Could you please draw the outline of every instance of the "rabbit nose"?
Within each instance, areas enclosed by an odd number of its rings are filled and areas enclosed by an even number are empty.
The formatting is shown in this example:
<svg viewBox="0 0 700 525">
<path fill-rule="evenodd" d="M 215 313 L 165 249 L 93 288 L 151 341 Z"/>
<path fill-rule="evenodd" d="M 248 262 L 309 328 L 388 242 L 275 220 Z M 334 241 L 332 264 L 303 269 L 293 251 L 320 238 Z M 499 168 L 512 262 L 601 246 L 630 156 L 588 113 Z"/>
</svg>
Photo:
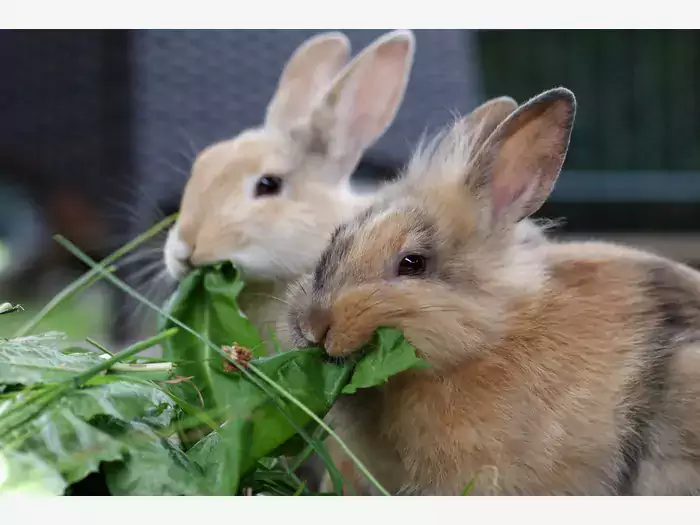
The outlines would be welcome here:
<svg viewBox="0 0 700 525">
<path fill-rule="evenodd" d="M 329 312 L 324 309 L 312 308 L 309 312 L 305 319 L 302 319 L 299 324 L 302 334 L 306 340 L 314 344 L 321 344 L 323 343 L 330 328 L 331 322 L 331 317 Z"/>
</svg>

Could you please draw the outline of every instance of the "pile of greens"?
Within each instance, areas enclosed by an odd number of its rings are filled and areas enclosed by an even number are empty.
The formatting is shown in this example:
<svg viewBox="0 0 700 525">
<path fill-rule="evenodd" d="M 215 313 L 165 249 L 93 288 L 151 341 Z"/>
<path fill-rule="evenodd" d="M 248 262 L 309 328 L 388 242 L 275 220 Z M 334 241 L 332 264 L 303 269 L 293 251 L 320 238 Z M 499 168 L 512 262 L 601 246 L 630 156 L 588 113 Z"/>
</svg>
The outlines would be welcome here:
<svg viewBox="0 0 700 525">
<path fill-rule="evenodd" d="M 92 340 L 88 340 L 97 350 L 66 346 L 64 337 L 57 332 L 0 339 L 0 494 L 33 493 L 50 495 L 83 494 L 99 490 L 112 495 L 231 495 L 250 494 L 299 495 L 312 494 L 298 477 L 296 470 L 314 451 L 325 461 L 337 494 L 342 491 L 343 479 L 326 453 L 323 441 L 327 435 L 338 438 L 321 420 L 338 397 L 381 384 L 394 374 L 426 365 L 397 330 L 380 329 L 358 358 L 340 363 L 330 362 L 320 348 L 299 349 L 266 356 L 262 339 L 238 307 L 237 297 L 245 285 L 233 266 L 227 263 L 194 271 L 183 282 L 164 308 L 152 304 L 112 274 L 116 260 L 138 244 L 138 240 L 97 264 L 63 238 L 57 240 L 93 269 L 52 301 L 45 311 L 104 277 L 161 314 L 157 335 L 115 354 Z M 341 447 L 381 492 L 386 492 L 341 440 Z M 140 351 L 161 344 L 164 359 L 138 358 Z M 11 305 L 3 308 L 6 314 L 23 315 L 21 309 Z M 230 348 L 237 348 L 251 359 L 236 359 Z M 23 328 L 24 333 L 36 324 L 36 318 Z"/>
</svg>

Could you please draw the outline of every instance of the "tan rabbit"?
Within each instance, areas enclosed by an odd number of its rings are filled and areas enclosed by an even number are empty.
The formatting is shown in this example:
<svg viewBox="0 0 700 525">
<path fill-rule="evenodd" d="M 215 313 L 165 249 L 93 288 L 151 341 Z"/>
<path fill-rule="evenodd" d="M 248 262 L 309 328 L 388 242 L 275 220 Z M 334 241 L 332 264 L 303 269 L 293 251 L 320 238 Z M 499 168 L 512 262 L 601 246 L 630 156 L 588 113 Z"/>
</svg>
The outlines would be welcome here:
<svg viewBox="0 0 700 525">
<path fill-rule="evenodd" d="M 517 109 L 518 105 L 512 98 L 503 96 L 489 100 L 455 123 L 453 133 L 458 132 L 469 140 L 471 149 L 480 147 L 502 121 Z M 326 444 L 329 454 L 346 481 L 352 483 L 348 494 L 361 492 L 362 476 L 355 468 L 354 464 L 345 454 L 334 439 L 327 439 Z M 518 224 L 515 234 L 515 242 L 530 244 L 547 241 L 541 228 L 526 217 Z M 330 478 L 327 473 L 320 489 L 325 492 L 329 492 L 333 490 Z M 287 323 L 286 316 L 281 319 L 279 323 Z M 278 331 L 286 329 L 279 326 Z"/>
<path fill-rule="evenodd" d="M 229 259 L 246 275 L 247 285 L 241 297 L 242 308 L 266 338 L 283 304 L 279 299 L 290 281 L 312 268 L 336 225 L 367 205 L 371 197 L 351 191 L 350 178 L 365 150 L 381 136 L 393 120 L 404 95 L 412 64 L 415 44 L 412 31 L 389 32 L 377 39 L 349 63 L 350 43 L 342 33 L 325 33 L 309 39 L 296 50 L 284 69 L 262 126 L 244 131 L 236 137 L 207 147 L 196 159 L 182 198 L 179 219 L 169 233 L 163 256 L 170 274 L 180 280 L 191 268 Z"/>
<path fill-rule="evenodd" d="M 377 327 L 398 327 L 432 368 L 405 373 L 390 379 L 384 386 L 341 398 L 331 414 L 333 425 L 384 486 L 394 494 L 457 495 L 474 479 L 473 494 L 532 495 L 700 495 L 700 274 L 686 266 L 648 253 L 607 243 L 518 243 L 514 224 L 537 210 L 551 192 L 567 152 L 575 111 L 575 97 L 566 89 L 553 89 L 527 102 L 502 122 L 484 144 L 477 148 L 458 125 L 414 158 L 403 180 L 392 186 L 364 214 L 338 228 L 307 286 L 297 289 L 289 319 L 299 345 L 322 343 L 331 356 L 347 356 L 364 344 Z"/>
</svg>

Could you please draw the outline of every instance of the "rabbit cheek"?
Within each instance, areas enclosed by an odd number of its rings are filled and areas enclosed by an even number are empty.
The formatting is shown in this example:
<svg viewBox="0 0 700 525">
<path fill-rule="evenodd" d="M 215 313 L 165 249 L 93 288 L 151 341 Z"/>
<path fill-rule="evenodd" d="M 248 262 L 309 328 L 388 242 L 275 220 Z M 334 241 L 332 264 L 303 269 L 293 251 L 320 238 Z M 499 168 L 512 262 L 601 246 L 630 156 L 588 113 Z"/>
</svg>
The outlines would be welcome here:
<svg viewBox="0 0 700 525">
<path fill-rule="evenodd" d="M 380 326 L 383 318 L 379 309 L 366 307 L 367 303 L 362 301 L 340 300 L 331 308 L 331 324 L 325 336 L 324 346 L 328 354 L 334 356 L 346 356 L 362 348 L 370 339 L 374 331 Z M 353 298 L 353 294 L 345 297 Z"/>
</svg>

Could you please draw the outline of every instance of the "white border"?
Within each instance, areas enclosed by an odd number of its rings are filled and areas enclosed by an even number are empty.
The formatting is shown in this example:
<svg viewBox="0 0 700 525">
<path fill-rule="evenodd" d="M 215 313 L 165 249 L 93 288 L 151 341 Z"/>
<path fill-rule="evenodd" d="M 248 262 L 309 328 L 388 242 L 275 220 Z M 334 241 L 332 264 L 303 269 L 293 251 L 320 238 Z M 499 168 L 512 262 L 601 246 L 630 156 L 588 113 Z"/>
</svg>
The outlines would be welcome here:
<svg viewBox="0 0 700 525">
<path fill-rule="evenodd" d="M 313 498 L 295 497 L 261 498 L 231 497 L 187 498 L 160 497 L 104 498 L 86 497 L 82 498 L 45 498 L 38 501 L 24 498 L 0 498 L 0 513 L 8 522 L 37 523 L 62 523 L 116 525 L 145 523 L 190 524 L 215 523 L 265 523 L 272 519 L 274 525 L 310 525 L 314 524 L 349 525 L 383 523 L 420 524 L 459 523 L 490 524 L 494 523 L 546 525 L 550 523 L 558 525 L 590 525 L 593 518 L 602 523 L 648 523 L 656 525 L 691 520 L 700 508 L 700 498 L 686 497 L 663 498 L 559 497 L 409 497 L 397 498 L 319 497 Z"/>
<path fill-rule="evenodd" d="M 691 28 L 700 26 L 700 20 L 696 15 L 700 7 L 699 3 L 675 0 L 654 3 L 628 0 L 588 0 L 581 2 L 546 0 L 469 1 L 465 0 L 191 0 L 123 0 L 110 2 L 95 0 L 1 0 L 0 5 L 0 27 L 5 28 L 207 28 L 230 29 L 239 28 L 278 29 L 373 28 L 377 29 L 410 28 L 512 29 L 543 28 Z"/>
</svg>

